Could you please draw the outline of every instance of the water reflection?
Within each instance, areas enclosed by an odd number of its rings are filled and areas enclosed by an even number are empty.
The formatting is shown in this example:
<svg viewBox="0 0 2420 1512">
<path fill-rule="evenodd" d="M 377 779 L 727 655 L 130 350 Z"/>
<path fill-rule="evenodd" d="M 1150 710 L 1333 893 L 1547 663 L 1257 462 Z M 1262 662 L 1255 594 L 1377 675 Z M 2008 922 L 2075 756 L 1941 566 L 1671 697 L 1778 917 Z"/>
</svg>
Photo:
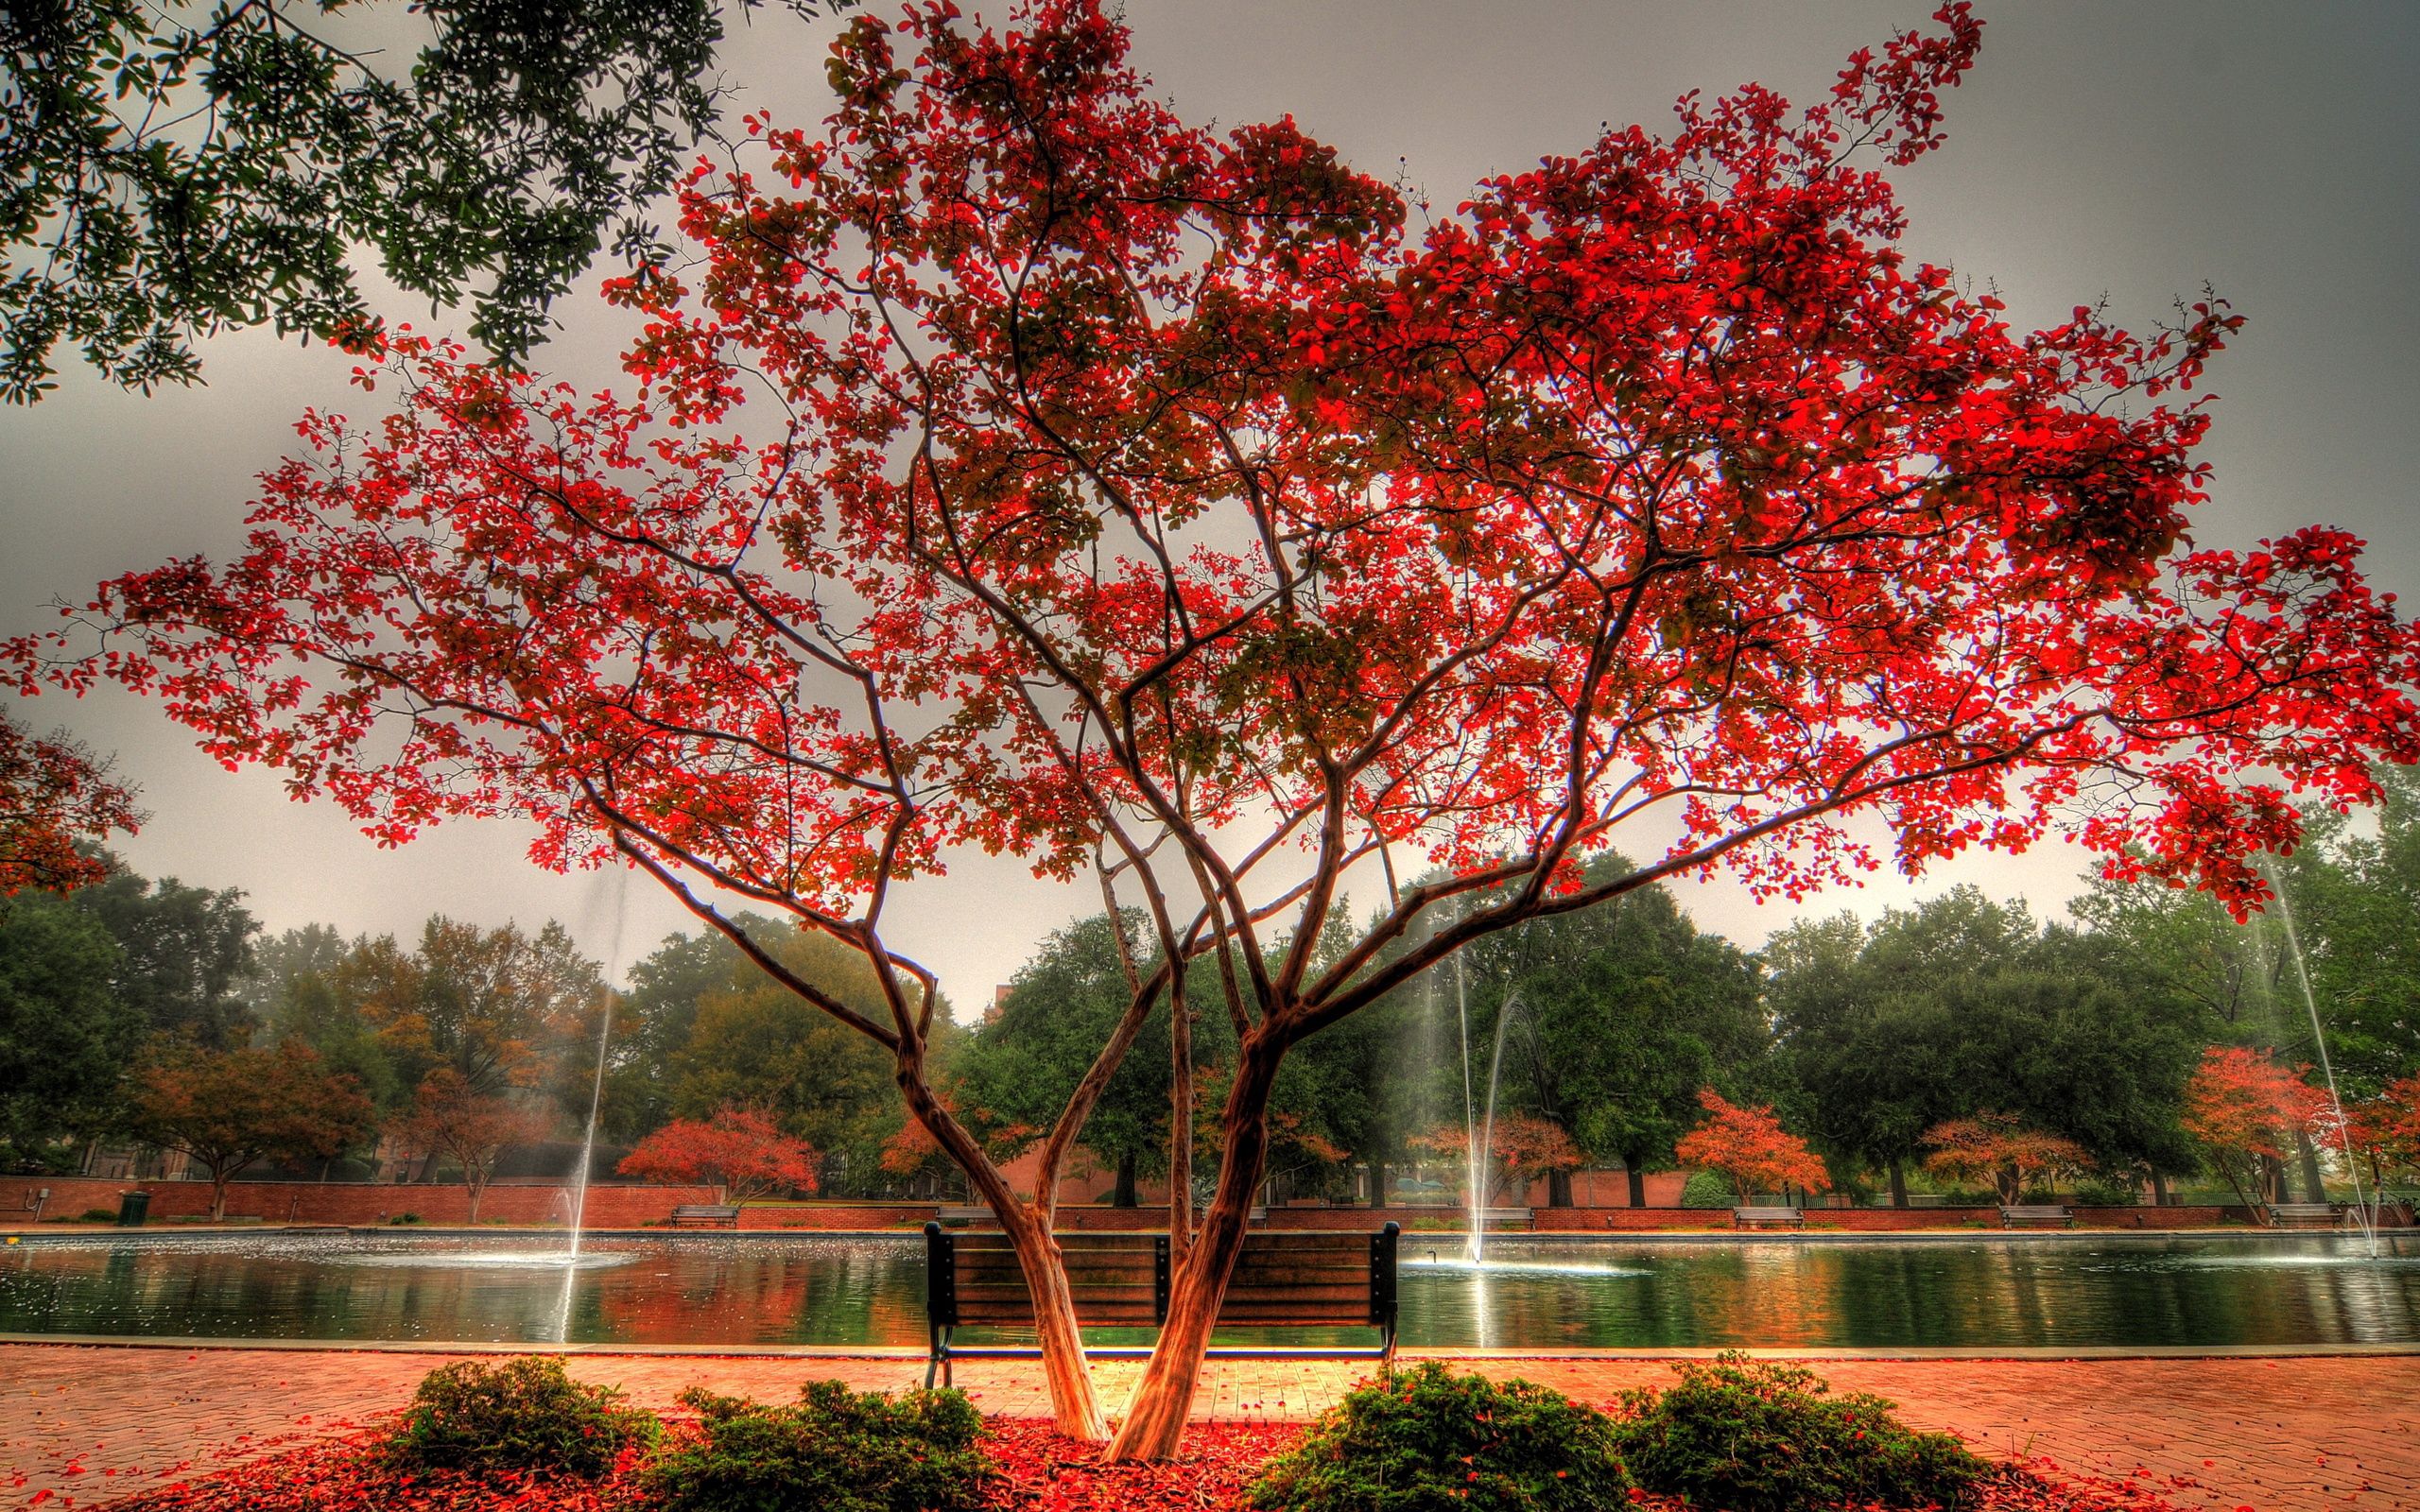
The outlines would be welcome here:
<svg viewBox="0 0 2420 1512">
<path fill-rule="evenodd" d="M 1459 1253 L 1408 1253 L 1402 1276 L 1404 1341 L 1428 1347 L 2044 1347 L 2420 1342 L 2420 1240 L 2396 1236 L 2375 1262 L 2336 1235 L 2275 1238 L 1647 1244 L 1504 1237 L 1490 1244 L 1488 1266 L 1476 1272 Z M 523 1242 L 380 1236 L 112 1239 L 26 1245 L 0 1251 L 0 1332 L 234 1337 L 667 1344 L 922 1344 L 925 1333 L 919 1238 L 733 1237 L 596 1241 L 569 1270 L 561 1251 L 531 1252 Z M 1366 1331 L 1221 1332 L 1231 1342 L 1367 1343 Z M 1098 1342 L 1145 1342 L 1149 1333 L 1098 1331 Z"/>
</svg>

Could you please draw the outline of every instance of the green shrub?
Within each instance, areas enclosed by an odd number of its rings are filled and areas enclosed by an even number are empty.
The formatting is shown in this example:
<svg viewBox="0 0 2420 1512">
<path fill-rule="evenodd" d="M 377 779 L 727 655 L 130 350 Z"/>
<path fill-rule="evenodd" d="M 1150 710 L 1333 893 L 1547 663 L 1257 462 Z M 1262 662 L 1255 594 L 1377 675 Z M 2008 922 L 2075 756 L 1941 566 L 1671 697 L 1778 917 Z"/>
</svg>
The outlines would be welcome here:
<svg viewBox="0 0 2420 1512">
<path fill-rule="evenodd" d="M 389 1226 L 418 1225 L 423 1222 L 421 1215 L 410 1211 L 394 1214 L 389 1220 Z"/>
<path fill-rule="evenodd" d="M 698 1435 L 680 1440 L 648 1465 L 642 1476 L 656 1512 L 928 1512 L 977 1507 L 989 1463 L 974 1447 L 982 1419 L 961 1392 L 910 1392 L 892 1399 L 877 1393 L 856 1395 L 837 1381 L 808 1383 L 799 1404 L 784 1407 L 722 1397 L 694 1387 L 680 1399 L 701 1418 Z"/>
<path fill-rule="evenodd" d="M 422 1382 L 388 1451 L 398 1463 L 415 1469 L 506 1469 L 597 1477 L 612 1469 L 625 1446 L 652 1444 L 660 1430 L 652 1415 L 621 1406 L 619 1391 L 571 1381 L 559 1359 L 523 1356 L 493 1366 L 470 1360 L 432 1370 Z"/>
<path fill-rule="evenodd" d="M 1680 1383 L 1668 1389 L 1639 1388 L 1623 1394 L 1628 1417 L 1615 1426 L 1615 1439 L 1630 1470 L 1646 1490 L 1735 1512 L 1792 1512 L 1848 1503 L 1894 1507 L 1975 1506 L 1988 1467 L 1948 1435 L 1914 1433 L 1891 1416 L 1892 1402 L 1870 1394 L 1831 1395 L 1828 1386 L 1806 1368 L 1759 1362 L 1733 1351 L 1709 1362 L 1679 1365 Z"/>
<path fill-rule="evenodd" d="M 1426 1512 L 1448 1505 L 1511 1512 L 1582 1512 L 1628 1505 L 1630 1484 L 1616 1452 L 1613 1423 L 1605 1415 L 1546 1388 L 1516 1380 L 1499 1384 L 1476 1375 L 1456 1376 L 1432 1360 L 1412 1370 L 1393 1370 L 1354 1391 L 1314 1423 L 1297 1448 L 1270 1462 L 1249 1494 L 1253 1506 L 1295 1512 Z"/>
<path fill-rule="evenodd" d="M 1684 1187 L 1679 1205 L 1685 1209 L 1726 1209 L 1735 1206 L 1735 1195 L 1728 1181 L 1711 1171 L 1698 1171 L 1689 1176 Z"/>
<path fill-rule="evenodd" d="M 105 1208 L 92 1208 L 84 1211 L 76 1221 L 90 1223 L 107 1223 L 113 1222 L 117 1216 L 116 1211 Z"/>
</svg>

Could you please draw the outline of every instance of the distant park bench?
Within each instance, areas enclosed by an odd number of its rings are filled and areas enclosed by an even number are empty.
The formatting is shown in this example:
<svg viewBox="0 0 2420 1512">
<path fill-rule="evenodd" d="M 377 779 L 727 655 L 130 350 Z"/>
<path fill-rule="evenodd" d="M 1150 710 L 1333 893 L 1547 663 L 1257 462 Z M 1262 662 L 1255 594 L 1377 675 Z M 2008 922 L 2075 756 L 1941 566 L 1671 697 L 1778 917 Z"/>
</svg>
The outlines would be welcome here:
<svg viewBox="0 0 2420 1512">
<path fill-rule="evenodd" d="M 1740 1206 L 1733 1209 L 1735 1228 L 1803 1228 L 1805 1222 L 1804 1211 L 1796 1207 Z"/>
<path fill-rule="evenodd" d="M 678 1205 L 672 1210 L 671 1222 L 675 1228 L 736 1228 L 740 1210 L 736 1205 Z"/>
<path fill-rule="evenodd" d="M 2033 1227 L 2049 1227 L 2064 1228 L 2071 1226 L 2074 1220 L 2071 1211 L 2064 1205 L 2043 1205 L 2022 1206 L 2002 1205 L 1999 1210 L 2004 1228 Z"/>
<path fill-rule="evenodd" d="M 1483 1227 L 1490 1229 L 1521 1228 L 1532 1228 L 1534 1221 L 1534 1209 L 1530 1207 L 1492 1207 L 1479 1210 Z"/>
<path fill-rule="evenodd" d="M 2273 1224 L 2277 1228 L 2336 1228 L 2342 1220 L 2339 1209 L 2332 1203 L 2272 1203 L 2270 1209 Z"/>
<path fill-rule="evenodd" d="M 1399 1226 L 1390 1221 L 1375 1232 L 1249 1232 L 1219 1307 L 1220 1327 L 1369 1327 L 1379 1331 L 1380 1344 L 1369 1349 L 1219 1347 L 1207 1351 L 1215 1357 L 1324 1356 L 1392 1360 L 1398 1322 L 1397 1263 Z M 950 1383 L 953 1358 L 1031 1358 L 1040 1352 L 1031 1346 L 958 1346 L 952 1340 L 959 1327 L 1030 1328 L 1034 1317 L 1029 1293 L 1007 1235 L 994 1232 L 953 1232 L 936 1222 L 926 1224 L 926 1304 L 931 1345 L 925 1386 Z M 1157 1328 L 1167 1322 L 1171 1273 L 1168 1235 L 1146 1232 L 1071 1232 L 1057 1235 L 1080 1326 Z M 1150 1354 L 1148 1347 L 1100 1347 L 1087 1350 L 1096 1357 L 1138 1357 Z"/>
</svg>

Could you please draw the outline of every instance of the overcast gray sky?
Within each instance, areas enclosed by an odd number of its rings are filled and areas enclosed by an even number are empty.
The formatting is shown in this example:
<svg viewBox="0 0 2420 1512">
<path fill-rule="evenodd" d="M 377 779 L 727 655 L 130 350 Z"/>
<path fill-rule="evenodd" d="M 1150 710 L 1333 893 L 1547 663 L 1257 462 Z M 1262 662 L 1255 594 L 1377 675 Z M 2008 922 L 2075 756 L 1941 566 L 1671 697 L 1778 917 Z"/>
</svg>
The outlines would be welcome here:
<svg viewBox="0 0 2420 1512">
<path fill-rule="evenodd" d="M 2126 322 L 2147 324 L 2211 283 L 2251 323 L 2213 368 L 2215 500 L 2195 527 L 2201 541 L 2232 545 L 2311 521 L 2343 525 L 2369 541 L 2372 577 L 2408 599 L 2420 588 L 2420 533 L 2405 452 L 2420 436 L 2420 7 L 2012 3 L 1989 4 L 1979 67 L 1948 99 L 1948 146 L 1897 176 L 1912 218 L 1910 251 L 2000 287 L 2015 319 L 2041 326 L 2103 295 Z M 1675 95 L 1758 79 L 1803 100 L 1824 90 L 1847 53 L 1923 18 L 1925 5 L 1477 3 L 1459 0 L 1129 0 L 1137 60 L 1187 118 L 1229 125 L 1289 112 L 1367 169 L 1406 175 L 1446 209 L 1478 178 L 1582 147 L 1604 121 L 1664 125 Z M 360 407 L 341 382 L 348 361 L 251 332 L 213 341 L 204 352 L 209 387 L 140 399 L 68 372 L 59 396 L 30 409 L 0 409 L 0 633 L 46 624 L 45 602 L 171 555 L 232 550 L 253 474 L 284 455 L 304 404 Z M 122 850 L 144 872 L 245 890 L 270 931 L 323 920 L 347 931 L 412 933 L 432 910 L 490 923 L 562 919 L 615 969 L 686 918 L 643 881 L 631 881 L 616 949 L 617 885 L 541 873 L 521 857 L 527 834 L 508 826 L 458 826 L 382 853 L 327 805 L 290 804 L 274 774 L 221 771 L 153 709 L 104 694 L 78 703 L 48 697 L 18 713 L 114 751 L 154 816 Z M 960 1005 L 978 1005 L 1051 927 L 1098 905 L 1098 891 L 1035 884 L 1018 864 L 972 856 L 895 904 L 894 943 L 932 963 Z M 726 50 L 741 109 L 808 124 L 824 114 L 821 27 L 767 9 Z M 2085 860 L 2054 845 L 2023 858 L 1968 857 L 1911 885 L 1893 878 L 1816 899 L 1804 912 L 1867 912 L 1966 880 L 2055 915 Z M 537 361 L 591 384 L 608 380 L 620 328 L 613 313 L 584 298 L 560 311 L 567 331 Z M 1751 945 L 1801 911 L 1716 885 L 1684 890 L 1699 921 Z"/>
</svg>

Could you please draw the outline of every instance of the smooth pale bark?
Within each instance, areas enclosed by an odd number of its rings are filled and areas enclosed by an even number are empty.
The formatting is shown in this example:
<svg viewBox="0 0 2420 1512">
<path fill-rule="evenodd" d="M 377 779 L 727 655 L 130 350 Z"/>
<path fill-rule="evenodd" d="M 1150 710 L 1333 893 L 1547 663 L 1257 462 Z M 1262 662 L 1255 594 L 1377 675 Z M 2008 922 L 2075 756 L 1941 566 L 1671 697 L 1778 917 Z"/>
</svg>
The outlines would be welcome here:
<svg viewBox="0 0 2420 1512">
<path fill-rule="evenodd" d="M 1109 1437 L 1109 1427 L 1092 1385 L 1063 1256 L 1052 1230 L 1050 1189 L 1056 1185 L 1057 1170 L 1046 1160 L 1041 1192 L 1030 1204 L 1017 1196 L 997 1166 L 947 1110 L 923 1078 L 920 1060 L 902 1056 L 896 1078 L 910 1111 L 966 1176 L 971 1191 L 999 1219 L 1029 1294 L 1054 1424 L 1062 1435 L 1096 1444 Z"/>
<path fill-rule="evenodd" d="M 1172 1277 L 1167 1318 L 1107 1455 L 1114 1460 L 1165 1459 L 1174 1454 L 1188 1415 L 1203 1357 L 1229 1280 L 1241 1249 L 1254 1193 L 1264 1173 L 1267 1155 L 1267 1108 L 1285 1046 L 1263 1029 L 1247 1036 L 1239 1049 L 1237 1069 L 1222 1115 L 1224 1152 L 1218 1188 L 1195 1232 L 1186 1262 Z"/>
</svg>

